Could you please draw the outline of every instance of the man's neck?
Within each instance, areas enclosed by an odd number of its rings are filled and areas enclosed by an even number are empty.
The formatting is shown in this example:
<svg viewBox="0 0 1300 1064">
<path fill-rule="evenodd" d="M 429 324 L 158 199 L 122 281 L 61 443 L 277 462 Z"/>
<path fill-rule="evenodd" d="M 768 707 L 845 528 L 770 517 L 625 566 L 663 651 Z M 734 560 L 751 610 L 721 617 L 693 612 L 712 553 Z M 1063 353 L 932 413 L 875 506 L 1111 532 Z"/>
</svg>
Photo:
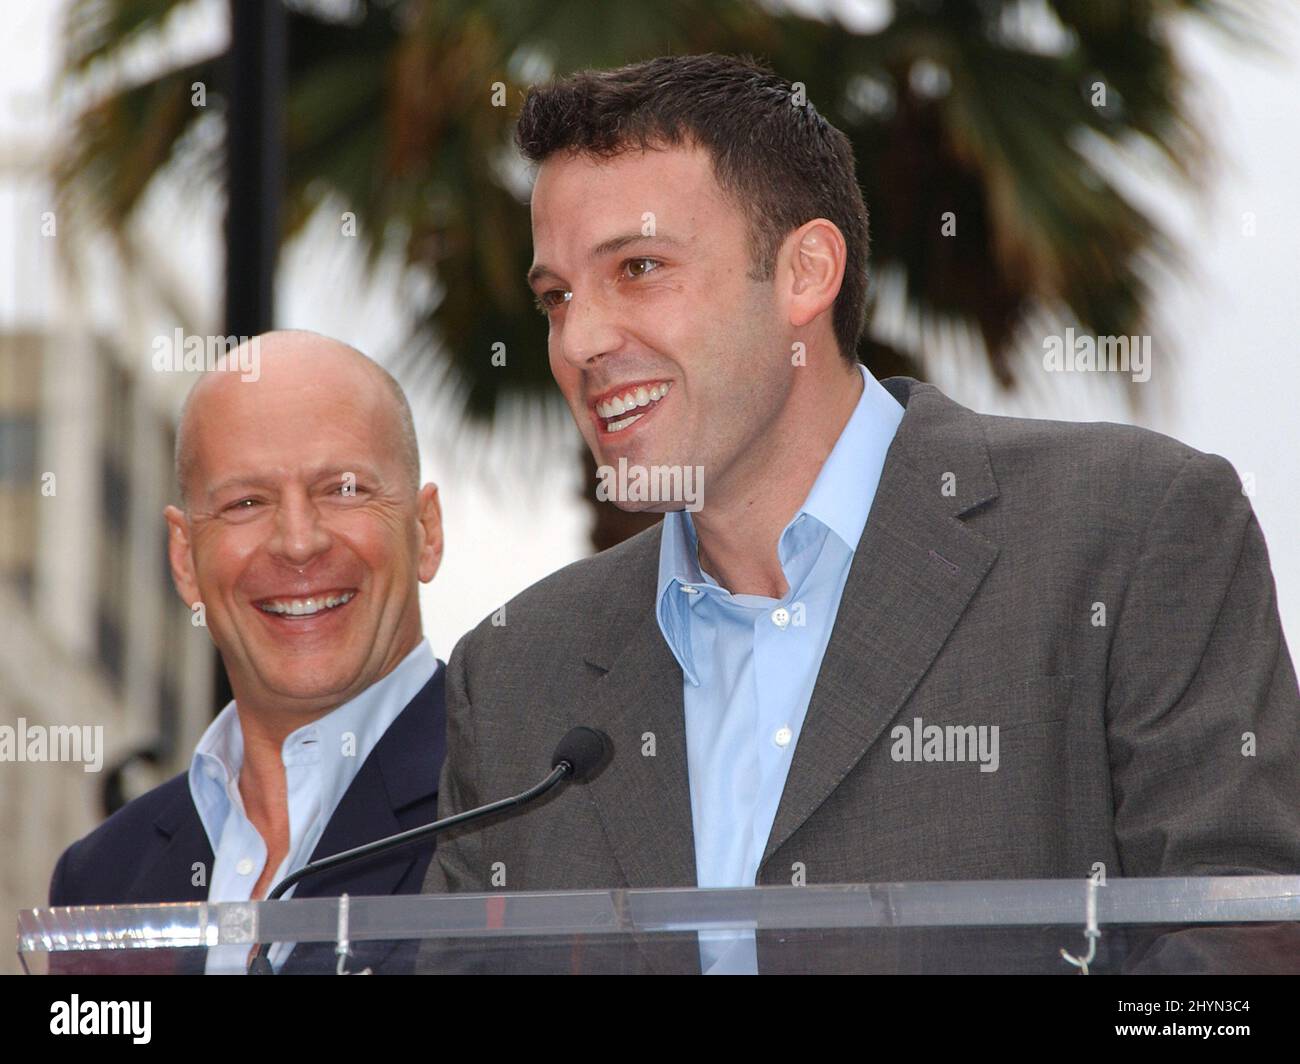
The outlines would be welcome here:
<svg viewBox="0 0 1300 1064">
<path fill-rule="evenodd" d="M 264 842 L 267 854 L 266 862 L 250 895 L 254 899 L 264 897 L 288 851 L 291 835 L 287 790 L 287 777 L 281 754 L 281 740 L 261 729 L 247 727 L 241 717 L 244 752 L 238 780 L 238 785 L 246 816 Z"/>
<path fill-rule="evenodd" d="M 742 486 L 726 492 L 722 498 L 710 497 L 707 507 L 692 515 L 697 536 L 700 567 L 731 592 L 780 599 L 789 589 L 778 555 L 779 536 L 810 492 L 824 464 L 856 408 L 865 384 L 856 364 L 835 378 L 835 383 L 792 396 L 779 421 L 764 433 L 773 444 L 763 456 L 752 456 L 745 471 L 735 478 Z"/>
<path fill-rule="evenodd" d="M 368 685 L 356 691 L 332 698 L 320 705 L 309 708 L 285 705 L 282 700 L 269 699 L 264 702 L 246 691 L 235 691 L 235 706 L 243 743 L 243 767 L 241 771 L 241 788 L 246 780 L 254 787 L 263 782 L 271 784 L 284 779 L 282 752 L 284 743 L 293 732 L 324 717 L 388 677 L 423 639 L 422 631 L 417 630 L 414 637 L 402 641 L 402 649 L 395 653 L 382 673 Z"/>
<path fill-rule="evenodd" d="M 325 716 L 357 695 L 353 694 L 311 711 L 290 711 L 283 707 L 259 706 L 250 699 L 247 703 L 236 696 L 236 710 L 242 737 L 243 755 L 238 784 L 247 816 L 267 846 L 268 862 L 252 896 L 260 897 L 271 887 L 270 879 L 288 851 L 290 832 L 286 774 L 282 755 L 284 742 L 293 732 Z M 414 641 L 410 641 L 381 676 L 362 690 L 367 690 L 390 675 L 423 638 L 422 632 L 418 632 Z"/>
</svg>

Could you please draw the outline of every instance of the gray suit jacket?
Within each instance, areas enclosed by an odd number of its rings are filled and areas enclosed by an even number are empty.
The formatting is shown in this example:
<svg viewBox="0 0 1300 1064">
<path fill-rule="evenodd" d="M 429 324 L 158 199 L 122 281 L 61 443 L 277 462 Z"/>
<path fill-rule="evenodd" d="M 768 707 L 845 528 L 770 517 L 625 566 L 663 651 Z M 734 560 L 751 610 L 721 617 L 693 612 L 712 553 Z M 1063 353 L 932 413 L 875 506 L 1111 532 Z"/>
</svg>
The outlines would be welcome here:
<svg viewBox="0 0 1300 1064">
<path fill-rule="evenodd" d="M 1150 431 L 1116 424 L 1080 424 L 978 415 L 912 378 L 890 378 L 882 383 L 906 407 L 855 556 L 758 875 L 758 884 L 789 884 L 799 869 L 809 883 L 1085 877 L 1100 863 L 1111 877 L 1300 872 L 1300 692 L 1282 632 L 1264 537 L 1230 463 Z M 528 589 L 459 641 L 448 667 L 448 755 L 440 785 L 440 813 L 447 815 L 518 792 L 545 775 L 555 743 L 575 724 L 600 728 L 612 739 L 613 759 L 597 779 L 563 788 L 533 810 L 443 837 L 426 879 L 425 892 L 694 886 L 695 865 L 684 731 L 682 673 L 659 630 L 654 610 L 660 537 L 658 526 L 611 550 L 571 565 Z M 918 719 L 925 725 L 999 726 L 1001 763 L 992 773 L 971 762 L 895 761 L 891 729 Z M 688 939 L 677 952 L 608 961 L 613 970 L 689 966 L 695 943 Z M 760 938 L 760 966 L 799 970 L 797 958 L 775 962 L 777 944 Z"/>
</svg>

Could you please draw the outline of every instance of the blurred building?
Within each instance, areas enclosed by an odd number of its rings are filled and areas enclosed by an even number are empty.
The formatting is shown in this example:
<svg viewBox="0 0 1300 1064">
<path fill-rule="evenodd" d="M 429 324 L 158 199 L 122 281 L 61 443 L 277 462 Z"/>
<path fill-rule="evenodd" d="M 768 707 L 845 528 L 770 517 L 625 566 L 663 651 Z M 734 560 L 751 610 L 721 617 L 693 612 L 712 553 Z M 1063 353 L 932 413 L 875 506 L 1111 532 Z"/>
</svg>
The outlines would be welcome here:
<svg viewBox="0 0 1300 1064">
<path fill-rule="evenodd" d="M 108 810 L 182 768 L 211 714 L 214 660 L 207 630 L 194 627 L 170 580 L 162 509 L 173 497 L 174 416 L 190 377 L 151 372 L 149 334 L 160 320 L 177 321 L 167 278 L 152 276 L 147 262 L 129 278 L 116 276 L 112 301 L 95 300 L 64 266 L 58 215 L 48 177 L 45 144 L 0 143 L 0 334 L 0 614 L 6 619 L 0 646 L 0 725 L 13 728 L 102 727 L 102 767 L 88 772 L 84 763 L 0 762 L 0 913 L 45 903 L 50 872 L 62 849 L 98 824 Z M 0 970 L 15 970 L 16 959 L 7 953 Z"/>
</svg>

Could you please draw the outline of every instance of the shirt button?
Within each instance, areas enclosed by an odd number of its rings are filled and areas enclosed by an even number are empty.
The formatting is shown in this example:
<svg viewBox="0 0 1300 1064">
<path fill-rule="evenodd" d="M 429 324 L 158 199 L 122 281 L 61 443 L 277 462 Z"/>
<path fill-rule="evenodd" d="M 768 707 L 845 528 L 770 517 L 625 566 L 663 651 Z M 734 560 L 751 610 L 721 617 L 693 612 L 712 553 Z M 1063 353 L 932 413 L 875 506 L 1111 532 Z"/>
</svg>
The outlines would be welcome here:
<svg viewBox="0 0 1300 1064">
<path fill-rule="evenodd" d="M 239 861 L 236 867 L 238 874 L 246 876 L 252 873 L 254 865 L 252 860 L 248 858 L 244 858 Z"/>
<path fill-rule="evenodd" d="M 782 629 L 786 628 L 790 621 L 790 613 L 785 607 L 779 607 L 771 613 L 771 620 L 777 627 Z"/>
<path fill-rule="evenodd" d="M 220 774 L 219 769 L 214 765 L 209 764 L 204 771 L 209 779 L 217 780 Z"/>
<path fill-rule="evenodd" d="M 774 736 L 774 740 L 777 746 L 783 748 L 787 747 L 791 741 L 793 736 L 792 730 L 788 726 L 784 726 L 777 730 Z"/>
</svg>

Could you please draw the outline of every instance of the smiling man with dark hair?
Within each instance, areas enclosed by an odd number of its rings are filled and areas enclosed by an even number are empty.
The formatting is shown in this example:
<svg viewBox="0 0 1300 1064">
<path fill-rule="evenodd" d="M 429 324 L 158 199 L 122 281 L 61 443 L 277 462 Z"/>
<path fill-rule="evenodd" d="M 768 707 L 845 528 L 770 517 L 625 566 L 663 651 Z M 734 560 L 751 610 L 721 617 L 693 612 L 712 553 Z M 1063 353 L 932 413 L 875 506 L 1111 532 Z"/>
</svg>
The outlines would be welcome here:
<svg viewBox="0 0 1300 1064">
<path fill-rule="evenodd" d="M 867 281 L 866 219 L 848 141 L 774 73 L 750 61 L 706 55 L 657 59 L 617 70 L 583 72 L 528 92 L 517 143 L 538 169 L 531 203 L 535 261 L 527 279 L 548 321 L 550 368 L 599 467 L 700 473 L 703 505 L 630 494 L 615 500 L 626 509 L 668 511 L 660 525 L 534 585 L 460 641 L 448 665 L 448 752 L 441 797 L 448 814 L 524 790 L 557 739 L 577 724 L 606 731 L 614 753 L 603 773 L 524 814 L 447 834 L 430 869 L 425 890 L 531 890 L 931 880 L 1300 872 L 1300 691 L 1280 626 L 1265 540 L 1229 462 L 1141 428 L 981 416 L 906 376 L 878 382 L 856 360 Z M 769 935 L 726 933 L 634 957 L 590 947 L 585 964 L 610 970 L 803 971 L 818 957 Z M 894 957 L 902 966 L 951 961 L 932 942 Z M 844 966 L 890 965 L 863 949 Z M 426 966 L 450 963 L 430 947 Z"/>
</svg>

